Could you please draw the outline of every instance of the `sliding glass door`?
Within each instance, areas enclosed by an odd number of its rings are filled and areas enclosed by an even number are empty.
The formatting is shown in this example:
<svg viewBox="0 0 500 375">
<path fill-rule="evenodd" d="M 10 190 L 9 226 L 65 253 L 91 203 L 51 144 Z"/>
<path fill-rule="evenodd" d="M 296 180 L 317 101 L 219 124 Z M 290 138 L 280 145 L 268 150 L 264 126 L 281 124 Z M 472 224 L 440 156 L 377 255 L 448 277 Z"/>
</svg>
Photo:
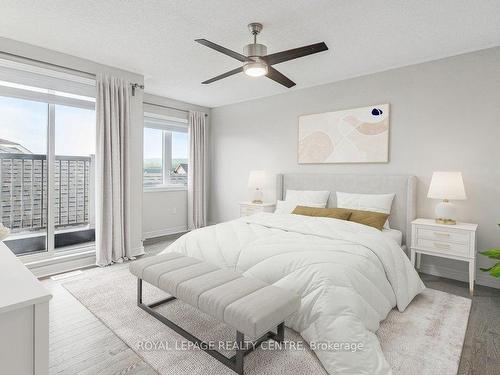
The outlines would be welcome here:
<svg viewBox="0 0 500 375">
<path fill-rule="evenodd" d="M 55 71 L 43 76 L 38 68 L 36 73 L 19 69 L 12 69 L 11 63 L 6 69 L 0 59 L 0 79 L 12 78 L 13 82 L 0 80 L 0 219 L 2 224 L 10 229 L 11 233 L 4 243 L 17 255 L 35 258 L 91 247 L 95 238 L 94 226 L 95 128 L 95 99 L 91 96 L 95 90 L 94 82 L 76 77 L 75 81 L 67 73 L 59 77 Z M 26 85 L 23 80 L 36 85 Z"/>
<path fill-rule="evenodd" d="M 45 252 L 47 248 L 46 240 L 47 236 L 48 170 L 47 166 L 48 104 L 39 102 L 0 96 L 0 219 L 3 225 L 11 229 L 11 234 L 6 242 L 13 252 L 19 255 L 37 252 Z"/>
<path fill-rule="evenodd" d="M 91 109 L 59 105 L 55 105 L 54 145 L 55 149 L 54 188 L 54 213 L 55 239 L 54 248 L 59 249 L 68 249 L 72 247 L 89 245 L 95 238 L 94 188 L 95 170 L 95 111 Z"/>
</svg>

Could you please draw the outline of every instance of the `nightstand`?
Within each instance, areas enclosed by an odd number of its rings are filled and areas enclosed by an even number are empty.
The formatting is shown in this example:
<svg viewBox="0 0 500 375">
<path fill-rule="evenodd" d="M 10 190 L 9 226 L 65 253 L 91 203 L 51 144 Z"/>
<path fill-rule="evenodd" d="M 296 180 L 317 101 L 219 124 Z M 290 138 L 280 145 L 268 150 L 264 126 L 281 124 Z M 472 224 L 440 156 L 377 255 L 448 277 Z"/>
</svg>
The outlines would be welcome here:
<svg viewBox="0 0 500 375">
<path fill-rule="evenodd" d="M 241 202 L 240 205 L 240 217 L 247 216 L 257 213 L 264 212 L 270 212 L 270 213 L 274 212 L 276 204 L 272 203 L 264 203 L 260 204 L 249 202 Z"/>
<path fill-rule="evenodd" d="M 469 285 L 470 293 L 473 294 L 476 266 L 475 258 L 476 256 L 476 232 L 478 225 L 469 223 L 458 223 L 454 225 L 437 224 L 434 219 L 417 219 L 412 222 L 411 261 L 414 266 L 416 260 L 416 269 L 420 268 L 420 262 L 421 254 L 425 254 L 435 256 L 465 261 L 469 263 Z"/>
</svg>

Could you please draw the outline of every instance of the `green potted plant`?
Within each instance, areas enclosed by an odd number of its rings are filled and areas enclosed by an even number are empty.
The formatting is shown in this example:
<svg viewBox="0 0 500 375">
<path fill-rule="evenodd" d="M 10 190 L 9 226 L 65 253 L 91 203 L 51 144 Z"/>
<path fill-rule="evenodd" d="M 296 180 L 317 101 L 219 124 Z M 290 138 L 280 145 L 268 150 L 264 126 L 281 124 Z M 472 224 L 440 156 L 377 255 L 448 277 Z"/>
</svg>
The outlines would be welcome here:
<svg viewBox="0 0 500 375">
<path fill-rule="evenodd" d="M 500 248 L 493 248 L 479 253 L 485 256 L 486 256 L 491 259 L 500 260 Z M 489 268 L 479 268 L 484 272 L 489 272 L 492 276 L 496 277 L 500 277 L 500 262 L 497 262 L 496 264 Z M 500 227 L 500 224 L 497 225 Z"/>
</svg>

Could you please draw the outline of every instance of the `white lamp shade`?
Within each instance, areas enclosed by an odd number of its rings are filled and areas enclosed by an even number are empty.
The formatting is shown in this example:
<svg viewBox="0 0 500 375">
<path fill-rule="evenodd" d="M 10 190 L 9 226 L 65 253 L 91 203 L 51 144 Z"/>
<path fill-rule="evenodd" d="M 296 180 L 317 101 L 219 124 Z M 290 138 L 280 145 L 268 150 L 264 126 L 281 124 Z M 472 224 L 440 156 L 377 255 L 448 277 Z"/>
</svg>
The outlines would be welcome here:
<svg viewBox="0 0 500 375">
<path fill-rule="evenodd" d="M 462 176 L 461 172 L 434 172 L 432 178 L 427 197 L 433 199 L 462 200 L 466 199 L 466 195 Z"/>
<path fill-rule="evenodd" d="M 265 181 L 265 171 L 263 170 L 256 170 L 250 172 L 248 182 L 248 187 L 252 189 L 261 189 L 264 187 Z"/>
</svg>

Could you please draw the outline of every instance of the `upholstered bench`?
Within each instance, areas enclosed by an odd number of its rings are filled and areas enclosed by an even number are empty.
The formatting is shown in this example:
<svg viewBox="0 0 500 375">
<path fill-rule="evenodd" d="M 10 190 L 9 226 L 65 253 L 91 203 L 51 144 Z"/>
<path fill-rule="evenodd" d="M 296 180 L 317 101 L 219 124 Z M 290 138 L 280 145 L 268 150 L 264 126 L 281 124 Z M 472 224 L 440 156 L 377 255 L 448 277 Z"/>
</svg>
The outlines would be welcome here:
<svg viewBox="0 0 500 375">
<path fill-rule="evenodd" d="M 192 342 L 196 343 L 208 353 L 239 374 L 243 374 L 243 361 L 245 356 L 264 341 L 271 339 L 282 343 L 284 336 L 284 321 L 299 309 L 300 300 L 297 294 L 252 278 L 245 277 L 235 271 L 219 268 L 213 265 L 179 253 L 172 252 L 135 261 L 130 264 L 130 272 L 138 278 L 137 291 L 137 305 Z M 236 330 L 236 354 L 230 359 L 212 348 L 153 309 L 176 298 L 227 324 Z M 143 280 L 173 296 L 163 300 L 148 304 L 142 302 L 142 284 Z M 257 340 L 247 348 L 244 343 L 245 335 Z M 277 327 L 276 333 L 271 330 Z"/>
</svg>

